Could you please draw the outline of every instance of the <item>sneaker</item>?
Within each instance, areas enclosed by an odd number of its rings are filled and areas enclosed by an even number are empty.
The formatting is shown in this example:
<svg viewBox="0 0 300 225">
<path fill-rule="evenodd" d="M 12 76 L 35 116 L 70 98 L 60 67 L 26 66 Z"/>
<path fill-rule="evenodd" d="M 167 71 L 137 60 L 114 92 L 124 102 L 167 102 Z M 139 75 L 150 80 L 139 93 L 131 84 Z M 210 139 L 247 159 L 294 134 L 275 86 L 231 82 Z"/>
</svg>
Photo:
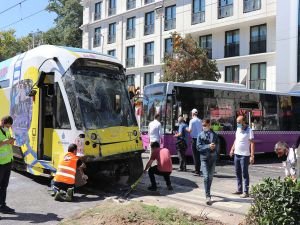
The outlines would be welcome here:
<svg viewBox="0 0 300 225">
<path fill-rule="evenodd" d="M 239 191 L 236 191 L 231 194 L 237 195 L 241 195 L 243 193 Z"/>
<path fill-rule="evenodd" d="M 172 191 L 173 189 L 174 188 L 170 185 L 168 185 L 167 188 L 169 191 Z"/>
<path fill-rule="evenodd" d="M 248 198 L 249 196 L 249 194 L 248 193 L 244 193 L 239 196 L 242 198 Z"/>
<path fill-rule="evenodd" d="M 206 200 L 206 204 L 208 205 L 212 205 L 211 197 L 207 197 Z"/>
<path fill-rule="evenodd" d="M 68 188 L 67 191 L 66 195 L 66 199 L 64 200 L 68 201 L 72 201 L 73 200 L 74 188 Z"/>
<path fill-rule="evenodd" d="M 147 189 L 150 191 L 156 191 L 157 189 L 157 188 L 153 186 L 149 186 Z"/>
<path fill-rule="evenodd" d="M 2 205 L 0 208 L 0 212 L 4 214 L 14 214 L 15 213 L 15 209 L 13 209 L 9 207 L 6 205 Z"/>
<path fill-rule="evenodd" d="M 57 191 L 54 197 L 55 200 L 58 201 L 63 201 L 65 199 L 64 195 L 65 197 L 65 192 L 61 190 L 59 191 Z"/>
</svg>

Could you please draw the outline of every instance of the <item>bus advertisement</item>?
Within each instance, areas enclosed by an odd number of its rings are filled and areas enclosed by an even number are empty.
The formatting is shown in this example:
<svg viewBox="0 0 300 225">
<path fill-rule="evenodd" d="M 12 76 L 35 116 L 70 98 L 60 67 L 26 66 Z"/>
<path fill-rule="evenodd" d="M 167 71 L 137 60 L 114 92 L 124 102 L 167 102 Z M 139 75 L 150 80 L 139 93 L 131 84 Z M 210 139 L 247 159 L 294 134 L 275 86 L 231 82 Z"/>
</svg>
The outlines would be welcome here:
<svg viewBox="0 0 300 225">
<path fill-rule="evenodd" d="M 87 172 L 90 177 L 106 174 L 117 176 L 128 176 L 132 182 L 139 177 L 143 170 L 141 154 L 143 150 L 137 123 L 125 83 L 125 76 L 124 69 L 120 61 L 113 57 L 95 52 L 83 49 L 43 45 L 0 63 L 0 97 L 1 101 L 0 116 L 11 115 L 14 120 L 12 131 L 16 139 L 14 150 L 14 166 L 35 175 L 53 175 L 62 156 L 66 153 L 69 144 L 74 143 L 78 144 L 78 153 L 87 164 Z"/>
<path fill-rule="evenodd" d="M 151 120 L 153 120 L 155 114 L 160 114 L 161 118 L 163 136 L 161 145 L 169 149 L 174 156 L 176 153 L 174 133 L 178 128 L 178 124 L 177 119 L 180 115 L 184 117 L 187 124 L 191 118 L 191 110 L 196 107 L 200 119 L 206 118 L 211 119 L 212 129 L 218 133 L 220 141 L 220 154 L 228 155 L 235 138 L 236 124 L 236 119 L 239 114 L 245 116 L 249 125 L 254 131 L 256 147 L 255 148 L 256 153 L 273 152 L 275 143 L 280 140 L 285 141 L 291 146 L 296 144 L 300 135 L 300 96 L 296 94 L 292 95 L 288 94 L 246 89 L 244 85 L 238 84 L 221 83 L 210 81 L 202 81 L 198 80 L 184 83 L 172 82 L 152 84 L 145 87 L 144 92 L 141 128 L 143 143 L 145 149 L 149 148 L 148 125 Z M 192 156 L 191 145 L 191 140 L 186 154 Z"/>
</svg>

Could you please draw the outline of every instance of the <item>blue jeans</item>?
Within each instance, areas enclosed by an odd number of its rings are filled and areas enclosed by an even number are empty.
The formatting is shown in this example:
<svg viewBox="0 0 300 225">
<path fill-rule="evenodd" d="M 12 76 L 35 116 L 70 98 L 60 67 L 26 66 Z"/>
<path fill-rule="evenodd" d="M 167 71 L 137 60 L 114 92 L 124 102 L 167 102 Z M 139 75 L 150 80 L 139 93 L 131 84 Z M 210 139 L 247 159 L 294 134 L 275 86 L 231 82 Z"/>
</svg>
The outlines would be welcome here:
<svg viewBox="0 0 300 225">
<path fill-rule="evenodd" d="M 237 191 L 239 192 L 243 192 L 242 177 L 244 180 L 244 191 L 245 193 L 249 193 L 249 174 L 248 170 L 249 164 L 250 156 L 244 156 L 235 154 L 234 159 L 235 169 L 237 180 Z"/>
<path fill-rule="evenodd" d="M 211 197 L 211 195 L 210 191 L 214 173 L 215 171 L 216 160 L 217 158 L 216 152 L 212 153 L 204 154 L 200 154 L 201 165 L 201 169 L 203 174 L 204 180 L 204 190 L 205 188 L 206 197 Z"/>
</svg>

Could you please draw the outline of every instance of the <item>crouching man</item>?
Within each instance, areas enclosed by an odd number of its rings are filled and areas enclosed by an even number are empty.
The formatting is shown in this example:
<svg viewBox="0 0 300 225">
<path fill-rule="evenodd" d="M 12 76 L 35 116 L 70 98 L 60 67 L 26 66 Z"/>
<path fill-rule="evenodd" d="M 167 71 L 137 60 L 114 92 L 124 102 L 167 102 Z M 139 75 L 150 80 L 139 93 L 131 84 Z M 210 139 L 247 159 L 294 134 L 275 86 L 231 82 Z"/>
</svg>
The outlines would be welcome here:
<svg viewBox="0 0 300 225">
<path fill-rule="evenodd" d="M 85 169 L 85 164 L 81 161 L 77 155 L 77 144 L 70 144 L 68 148 L 68 153 L 64 156 L 63 160 L 59 163 L 57 171 L 55 176 L 53 180 L 52 187 L 54 192 L 55 200 L 72 201 L 74 193 L 74 189 L 75 185 L 79 186 L 86 184 L 87 176 L 83 172 L 84 167 Z M 79 183 L 77 180 L 75 179 L 79 179 Z M 80 185 L 75 184 L 80 183 Z"/>
</svg>

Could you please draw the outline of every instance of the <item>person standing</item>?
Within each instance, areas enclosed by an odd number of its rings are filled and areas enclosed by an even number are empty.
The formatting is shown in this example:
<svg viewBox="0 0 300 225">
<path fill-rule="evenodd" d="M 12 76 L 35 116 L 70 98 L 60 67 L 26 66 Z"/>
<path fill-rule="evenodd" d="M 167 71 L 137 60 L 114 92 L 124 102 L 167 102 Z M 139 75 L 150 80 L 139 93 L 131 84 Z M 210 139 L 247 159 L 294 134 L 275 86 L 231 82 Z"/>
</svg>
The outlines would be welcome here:
<svg viewBox="0 0 300 225">
<path fill-rule="evenodd" d="M 200 154 L 201 165 L 202 173 L 203 171 L 204 182 L 204 186 L 206 197 L 206 203 L 207 205 L 211 205 L 211 191 L 210 193 L 213 176 L 213 175 L 215 171 L 215 167 L 218 153 L 218 136 L 211 128 L 210 120 L 208 119 L 203 119 L 202 122 L 203 131 L 201 132 L 200 133 L 197 139 L 197 148 Z"/>
<path fill-rule="evenodd" d="M 148 132 L 150 145 L 151 147 L 151 143 L 158 142 L 160 145 L 161 141 L 161 123 L 159 122 L 160 118 L 160 115 L 155 113 L 154 120 L 150 122 L 148 128 Z M 150 153 L 151 155 L 151 150 Z"/>
<path fill-rule="evenodd" d="M 164 177 L 168 190 L 173 190 L 173 187 L 171 186 L 170 175 L 172 171 L 172 162 L 169 150 L 166 148 L 160 148 L 160 144 L 157 142 L 152 142 L 151 145 L 152 153 L 149 160 L 148 161 L 144 170 L 144 174 L 148 169 L 148 174 L 151 182 L 151 186 L 148 187 L 148 190 L 152 191 L 156 191 L 157 190 L 157 186 L 154 174 Z M 152 163 L 156 160 L 158 164 L 152 167 L 151 168 Z"/>
<path fill-rule="evenodd" d="M 186 150 L 188 145 L 187 144 L 188 142 L 186 132 L 187 134 L 186 128 L 187 130 L 187 125 L 185 124 L 184 119 L 181 115 L 178 119 L 179 126 L 178 131 L 174 136 L 177 138 L 176 145 L 176 149 L 178 154 L 179 162 L 179 171 L 186 171 Z"/>
<path fill-rule="evenodd" d="M 237 129 L 234 142 L 230 152 L 230 156 L 234 158 L 235 169 L 237 180 L 237 190 L 232 194 L 240 194 L 243 199 L 249 197 L 249 174 L 248 170 L 249 166 L 249 163 L 254 164 L 254 154 L 255 148 L 254 137 L 252 129 L 247 125 L 244 116 L 237 116 Z M 244 179 L 244 189 L 242 183 L 242 179 Z"/>
<path fill-rule="evenodd" d="M 9 129 L 12 126 L 13 122 L 13 118 L 10 116 L 6 116 L 1 119 L 0 132 L 0 212 L 6 214 L 14 214 L 15 210 L 11 208 L 6 205 L 6 201 L 7 189 L 11 172 L 13 156 L 13 152 L 12 147 L 14 143 L 15 139 L 11 137 L 11 135 Z"/>
<path fill-rule="evenodd" d="M 202 130 L 202 123 L 201 119 L 198 118 L 198 113 L 197 109 L 193 109 L 192 112 L 192 118 L 190 121 L 189 126 L 187 129 L 188 133 L 189 132 L 192 139 L 192 150 L 195 169 L 194 173 L 196 174 L 200 174 L 200 168 L 201 164 L 200 159 L 200 155 L 197 149 L 197 138 L 199 134 Z"/>
</svg>

